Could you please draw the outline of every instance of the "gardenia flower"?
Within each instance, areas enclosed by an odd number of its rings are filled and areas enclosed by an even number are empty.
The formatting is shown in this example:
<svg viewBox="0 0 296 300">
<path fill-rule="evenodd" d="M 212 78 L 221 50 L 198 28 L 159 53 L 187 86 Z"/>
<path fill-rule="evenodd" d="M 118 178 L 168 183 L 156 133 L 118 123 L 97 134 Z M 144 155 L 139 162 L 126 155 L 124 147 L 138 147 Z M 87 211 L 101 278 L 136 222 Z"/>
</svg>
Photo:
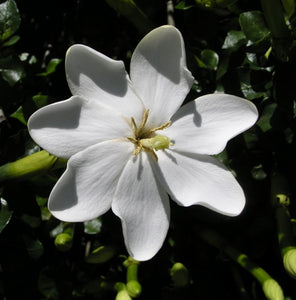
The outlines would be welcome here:
<svg viewBox="0 0 296 300">
<path fill-rule="evenodd" d="M 30 135 L 42 147 L 55 156 L 69 159 L 66 170 L 54 187 L 50 195 L 48 205 L 49 209 L 56 218 L 69 222 L 90 221 L 111 209 L 121 219 L 126 247 L 130 255 L 137 260 L 147 260 L 154 256 L 162 245 L 168 231 L 170 215 L 169 196 L 181 206 L 200 204 L 225 215 L 234 216 L 241 212 L 245 203 L 244 193 L 232 174 L 216 159 L 210 156 L 221 152 L 225 147 L 228 140 L 252 126 L 257 118 L 257 110 L 251 102 L 235 96 L 220 94 L 205 95 L 181 107 L 183 102 L 193 83 L 193 78 L 186 66 L 184 44 L 180 32 L 172 26 L 162 26 L 152 31 L 143 38 L 132 55 L 130 69 L 130 78 L 126 72 L 123 62 L 114 60 L 83 45 L 74 45 L 67 51 L 65 64 L 68 83 L 73 95 L 70 99 L 52 104 L 40 109 L 31 116 L 28 124 Z"/>
</svg>

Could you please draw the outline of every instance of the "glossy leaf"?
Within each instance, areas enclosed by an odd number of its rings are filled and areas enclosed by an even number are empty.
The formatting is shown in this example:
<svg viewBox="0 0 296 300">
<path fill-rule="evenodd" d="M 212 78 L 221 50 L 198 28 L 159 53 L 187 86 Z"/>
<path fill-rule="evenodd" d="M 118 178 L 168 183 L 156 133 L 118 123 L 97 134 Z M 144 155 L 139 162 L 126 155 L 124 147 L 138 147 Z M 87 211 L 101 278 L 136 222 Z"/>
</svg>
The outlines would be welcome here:
<svg viewBox="0 0 296 300">
<path fill-rule="evenodd" d="M 99 218 L 95 219 L 90 221 L 84 222 L 84 232 L 88 234 L 96 234 L 100 232 L 101 231 L 102 223 L 101 219 Z"/>
<path fill-rule="evenodd" d="M 259 11 L 248 11 L 250 12 L 245 12 L 240 14 L 239 18 L 239 22 L 242 30 L 247 38 L 253 42 L 257 42 L 263 39 L 268 36 L 270 32 L 265 23 L 263 14 Z"/>
<path fill-rule="evenodd" d="M 47 76 L 55 72 L 57 67 L 62 61 L 62 59 L 54 58 L 50 60 L 46 68 L 46 71 L 41 73 L 36 74 L 39 76 Z"/>
<path fill-rule="evenodd" d="M 201 59 L 204 63 L 208 69 L 212 70 L 216 70 L 219 62 L 219 58 L 216 52 L 210 49 L 204 49 L 201 53 Z"/>
<path fill-rule="evenodd" d="M 12 216 L 13 211 L 9 210 L 7 203 L 4 199 L 1 198 L 1 202 L 0 219 L 0 234 L 3 230 L 8 224 Z"/>
<path fill-rule="evenodd" d="M 18 59 L 11 56 L 9 56 L 5 58 L 0 58 L 0 73 L 3 79 L 8 82 L 10 86 L 13 86 L 18 82 L 25 77 L 25 72 L 23 66 L 19 60 Z"/>
<path fill-rule="evenodd" d="M 8 0 L 0 5 L 0 39 L 4 40 L 8 38 L 14 34 L 18 29 L 20 25 L 21 20 L 19 14 L 18 9 L 14 0 Z"/>
<path fill-rule="evenodd" d="M 246 38 L 245 34 L 241 31 L 238 31 L 232 30 L 228 32 L 223 45 L 222 48 L 223 49 L 234 51 L 236 50 L 246 43 Z"/>
</svg>

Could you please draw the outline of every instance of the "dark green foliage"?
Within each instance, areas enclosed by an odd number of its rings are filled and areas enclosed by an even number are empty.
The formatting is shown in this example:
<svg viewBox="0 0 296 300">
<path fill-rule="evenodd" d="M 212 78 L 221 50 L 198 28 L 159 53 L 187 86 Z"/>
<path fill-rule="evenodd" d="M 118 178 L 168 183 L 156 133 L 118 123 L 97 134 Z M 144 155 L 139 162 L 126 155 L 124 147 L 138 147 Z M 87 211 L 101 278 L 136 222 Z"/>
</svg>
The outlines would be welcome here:
<svg viewBox="0 0 296 300">
<path fill-rule="evenodd" d="M 290 210 L 295 239 L 295 228 L 296 112 L 296 18 L 294 1 L 284 0 L 278 13 L 263 10 L 259 1 L 233 0 L 229 1 L 175 0 L 174 18 L 177 28 L 182 32 L 187 52 L 188 66 L 196 80 L 186 102 L 208 93 L 223 92 L 247 98 L 257 106 L 260 116 L 255 126 L 229 142 L 226 149 L 217 157 L 235 173 L 246 194 L 247 201 L 246 208 L 240 216 L 233 218 L 222 216 L 201 207 L 182 208 L 172 203 L 171 226 L 166 241 L 160 251 L 152 260 L 139 264 L 138 278 L 143 290 L 138 299 L 204 299 L 264 299 L 261 286 L 251 275 L 230 260 L 221 249 L 217 250 L 200 238 L 197 231 L 208 226 L 231 242 L 233 246 L 244 252 L 278 281 L 288 299 L 296 299 L 295 279 L 289 277 L 283 267 L 273 206 L 271 200 L 271 183 L 274 173 L 281 173 L 289 186 Z M 36 109 L 51 103 L 71 97 L 66 81 L 63 64 L 66 51 L 72 44 L 83 43 L 113 58 L 123 60 L 128 70 L 132 51 L 149 28 L 166 24 L 166 1 L 152 0 L 123 1 L 33 0 L 9 0 L 0 2 L 0 109 L 0 161 L 2 165 L 41 150 L 30 138 L 25 125 L 29 117 Z M 117 282 L 126 282 L 126 270 L 123 263 L 127 255 L 122 236 L 120 221 L 111 212 L 94 221 L 76 224 L 71 233 L 71 247 L 65 251 L 56 249 L 54 242 L 57 235 L 67 233 L 67 226 L 50 215 L 46 205 L 47 197 L 63 170 L 53 170 L 45 174 L 23 181 L 10 181 L 1 184 L 0 229 L 0 298 L 11 300 L 26 299 L 115 299 L 116 293 L 113 285 Z M 171 280 L 170 270 L 176 262 L 180 262 L 186 267 L 186 285 L 179 287 Z M 287 20 L 283 27 L 282 21 L 270 23 L 270 14 Z M 116 1 L 124 4 L 115 7 Z"/>
</svg>

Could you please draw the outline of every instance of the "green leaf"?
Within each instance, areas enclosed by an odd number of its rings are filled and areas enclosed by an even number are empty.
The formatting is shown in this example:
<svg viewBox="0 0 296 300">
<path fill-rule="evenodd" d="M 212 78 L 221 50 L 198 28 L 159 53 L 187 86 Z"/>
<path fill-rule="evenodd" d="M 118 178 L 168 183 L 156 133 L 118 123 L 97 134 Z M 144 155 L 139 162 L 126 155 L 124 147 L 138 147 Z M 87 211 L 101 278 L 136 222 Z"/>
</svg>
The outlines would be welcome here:
<svg viewBox="0 0 296 300">
<path fill-rule="evenodd" d="M 42 243 L 37 239 L 35 239 L 30 236 L 26 234 L 24 234 L 23 237 L 23 239 L 25 243 L 27 252 L 30 257 L 37 260 L 37 259 L 41 257 L 44 251 Z"/>
<path fill-rule="evenodd" d="M 154 27 L 152 23 L 148 18 L 144 12 L 139 8 L 133 0 L 105 0 L 106 3 L 114 9 L 120 14 L 127 18 L 141 33 L 146 33 L 153 29 Z"/>
<path fill-rule="evenodd" d="M 186 10 L 190 9 L 190 8 L 194 6 L 192 5 L 186 5 L 185 1 L 182 1 L 178 3 L 175 7 L 175 9 Z"/>
<path fill-rule="evenodd" d="M 11 36 L 18 30 L 21 20 L 20 18 L 18 9 L 15 2 L 12 0 L 8 0 L 0 5 L 0 39 L 4 40 L 9 38 Z"/>
<path fill-rule="evenodd" d="M 45 267 L 40 273 L 38 281 L 38 287 L 41 293 L 48 299 L 57 299 L 59 295 L 57 285 L 54 279 L 53 280 L 53 275 L 51 271 L 48 267 Z"/>
<path fill-rule="evenodd" d="M 23 78 L 25 77 L 25 72 L 23 66 L 19 60 L 17 59 L 19 58 L 13 58 L 12 56 L 8 56 L 8 57 L 0 59 L 0 73 L 3 79 L 8 82 L 10 86 L 13 86 Z"/>
<path fill-rule="evenodd" d="M 84 232 L 88 234 L 96 234 L 100 232 L 101 231 L 102 223 L 102 222 L 100 218 L 98 218 L 93 220 L 84 222 Z"/>
<path fill-rule="evenodd" d="M 22 123 L 25 125 L 27 125 L 27 123 L 24 117 L 23 110 L 21 106 L 16 110 L 18 111 L 16 111 L 12 114 L 10 116 L 17 119 Z"/>
<path fill-rule="evenodd" d="M 18 42 L 20 38 L 20 36 L 16 35 L 13 36 L 8 40 L 4 43 L 3 42 L 3 47 L 6 47 L 11 46 Z"/>
<path fill-rule="evenodd" d="M 57 67 L 62 61 L 62 59 L 54 58 L 50 60 L 46 68 L 46 71 L 41 73 L 38 73 L 37 76 L 47 76 L 55 72 Z"/>
<path fill-rule="evenodd" d="M 47 105 L 48 103 L 48 97 L 49 99 L 48 95 L 47 95 L 37 94 L 39 95 L 34 95 L 32 98 L 32 99 L 35 103 L 38 109 L 39 108 L 40 108 Z"/>
<path fill-rule="evenodd" d="M 270 32 L 265 23 L 263 14 L 259 11 L 248 11 L 250 12 L 245 12 L 240 14 L 239 18 L 239 22 L 242 30 L 247 38 L 253 42 L 259 42 L 270 34 Z"/>
<path fill-rule="evenodd" d="M 264 170 L 262 165 L 260 164 L 258 165 L 253 167 L 251 171 L 252 177 L 256 180 L 264 180 L 267 176 L 266 172 Z"/>
<path fill-rule="evenodd" d="M 270 123 L 272 117 L 277 107 L 277 104 L 275 103 L 271 103 L 266 106 L 261 114 L 261 116 L 259 120 L 258 119 L 257 124 L 263 132 L 265 132 L 272 128 L 272 127 Z"/>
<path fill-rule="evenodd" d="M 241 31 L 236 31 L 232 30 L 228 32 L 223 45 L 222 48 L 223 49 L 231 50 L 231 52 L 236 50 L 245 44 L 246 44 L 246 38 L 245 34 Z"/>
<path fill-rule="evenodd" d="M 85 262 L 93 264 L 102 263 L 106 262 L 112 258 L 115 254 L 115 250 L 110 246 L 100 246 L 94 250 L 87 256 L 85 258 Z"/>
<path fill-rule="evenodd" d="M 10 220 L 13 212 L 9 210 L 7 203 L 5 200 L 1 198 L 1 202 L 0 219 L 0 233 L 2 232 L 5 227 L 6 227 Z"/>
<path fill-rule="evenodd" d="M 214 70 L 216 70 L 219 62 L 219 57 L 217 53 L 210 49 L 206 49 L 201 52 L 201 59 L 205 65 L 207 69 Z"/>
<path fill-rule="evenodd" d="M 287 14 L 288 18 L 289 18 L 294 14 L 295 10 L 295 0 L 282 0 L 282 3 L 285 10 Z"/>
</svg>

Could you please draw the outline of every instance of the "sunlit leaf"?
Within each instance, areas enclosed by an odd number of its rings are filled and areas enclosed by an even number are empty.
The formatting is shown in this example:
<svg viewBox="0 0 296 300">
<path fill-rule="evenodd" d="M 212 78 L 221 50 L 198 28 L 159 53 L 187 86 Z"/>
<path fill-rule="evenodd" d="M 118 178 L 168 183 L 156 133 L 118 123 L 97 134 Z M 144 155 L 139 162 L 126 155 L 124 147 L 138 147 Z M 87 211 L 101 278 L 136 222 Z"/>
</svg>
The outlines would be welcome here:
<svg viewBox="0 0 296 300">
<path fill-rule="evenodd" d="M 57 67 L 62 61 L 62 59 L 54 58 L 50 60 L 46 68 L 46 71 L 41 73 L 36 74 L 39 76 L 47 76 L 55 72 Z"/>
<path fill-rule="evenodd" d="M 26 120 L 25 120 L 23 112 L 22 107 L 20 107 L 16 110 L 18 111 L 16 111 L 12 114 L 10 116 L 17 119 L 22 123 L 25 125 L 27 124 Z"/>
<path fill-rule="evenodd" d="M 0 39 L 4 40 L 8 38 L 14 34 L 18 29 L 21 21 L 17 7 L 15 1 L 11 0 L 8 0 L 0 5 Z"/>
<path fill-rule="evenodd" d="M 88 234 L 96 234 L 100 232 L 101 231 L 102 223 L 102 222 L 100 218 L 98 218 L 93 220 L 84 222 L 84 232 Z"/>
<path fill-rule="evenodd" d="M 222 48 L 223 49 L 231 50 L 234 51 L 236 50 L 246 43 L 246 38 L 245 34 L 241 31 L 236 31 L 232 30 L 228 32 L 223 45 Z"/>
</svg>

